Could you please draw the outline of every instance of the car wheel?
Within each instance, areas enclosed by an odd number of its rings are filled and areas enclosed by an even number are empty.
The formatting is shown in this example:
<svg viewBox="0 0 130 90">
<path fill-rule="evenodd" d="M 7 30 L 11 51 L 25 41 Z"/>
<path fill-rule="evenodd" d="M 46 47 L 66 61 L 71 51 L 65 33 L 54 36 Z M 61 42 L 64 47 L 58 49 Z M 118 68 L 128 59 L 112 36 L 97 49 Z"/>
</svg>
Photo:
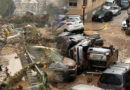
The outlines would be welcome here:
<svg viewBox="0 0 130 90">
<path fill-rule="evenodd" d="M 104 21 L 104 19 L 101 19 L 102 24 Z"/>
<path fill-rule="evenodd" d="M 130 31 L 126 30 L 125 33 L 126 35 L 130 35 Z"/>
<path fill-rule="evenodd" d="M 92 21 L 95 21 L 94 17 L 92 17 Z"/>
</svg>

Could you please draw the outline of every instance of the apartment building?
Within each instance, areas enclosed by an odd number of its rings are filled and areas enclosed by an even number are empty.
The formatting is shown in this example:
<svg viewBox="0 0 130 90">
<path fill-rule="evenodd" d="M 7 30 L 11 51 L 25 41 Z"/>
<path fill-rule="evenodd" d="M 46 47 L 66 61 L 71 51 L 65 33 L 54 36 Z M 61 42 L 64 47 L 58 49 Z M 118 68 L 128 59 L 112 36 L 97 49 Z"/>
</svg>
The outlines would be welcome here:
<svg viewBox="0 0 130 90">
<path fill-rule="evenodd" d="M 100 8 L 100 6 L 107 0 L 86 0 L 87 4 L 86 5 L 85 13 L 86 19 L 90 18 L 94 12 Z M 83 11 L 82 7 L 83 3 L 84 0 L 70 0 L 68 1 L 69 7 L 69 12 L 66 14 L 71 15 L 81 15 L 82 16 L 83 15 Z"/>
</svg>

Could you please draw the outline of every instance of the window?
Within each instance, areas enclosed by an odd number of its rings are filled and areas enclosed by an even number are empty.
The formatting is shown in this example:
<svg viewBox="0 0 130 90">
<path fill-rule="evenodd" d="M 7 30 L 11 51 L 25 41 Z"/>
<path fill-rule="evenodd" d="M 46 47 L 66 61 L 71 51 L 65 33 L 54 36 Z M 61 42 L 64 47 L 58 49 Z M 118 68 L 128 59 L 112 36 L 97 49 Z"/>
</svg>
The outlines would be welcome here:
<svg viewBox="0 0 130 90">
<path fill-rule="evenodd" d="M 77 0 L 70 0 L 69 2 L 69 6 L 73 6 L 76 7 L 77 5 Z"/>
</svg>

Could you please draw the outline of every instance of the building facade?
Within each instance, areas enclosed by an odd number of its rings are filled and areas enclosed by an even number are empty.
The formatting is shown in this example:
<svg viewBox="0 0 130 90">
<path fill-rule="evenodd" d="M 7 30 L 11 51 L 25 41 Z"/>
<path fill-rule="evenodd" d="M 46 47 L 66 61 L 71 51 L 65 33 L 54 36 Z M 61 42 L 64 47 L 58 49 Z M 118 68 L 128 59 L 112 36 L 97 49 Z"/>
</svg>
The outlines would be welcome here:
<svg viewBox="0 0 130 90">
<path fill-rule="evenodd" d="M 86 5 L 85 14 L 86 14 L 86 18 L 89 17 L 91 17 L 94 12 L 96 12 L 96 9 L 97 11 L 100 7 L 106 0 L 87 0 L 85 1 Z M 69 7 L 69 12 L 66 14 L 71 15 L 81 15 L 82 17 L 83 13 L 83 7 L 82 9 L 83 1 L 85 0 L 70 0 L 68 1 Z"/>
</svg>

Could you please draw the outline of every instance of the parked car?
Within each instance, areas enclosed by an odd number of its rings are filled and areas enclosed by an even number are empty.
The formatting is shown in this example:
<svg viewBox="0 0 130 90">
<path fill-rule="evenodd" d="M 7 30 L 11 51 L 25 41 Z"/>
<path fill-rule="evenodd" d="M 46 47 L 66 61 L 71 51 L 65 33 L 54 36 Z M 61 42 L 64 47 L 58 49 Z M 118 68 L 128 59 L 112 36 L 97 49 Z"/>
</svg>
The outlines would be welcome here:
<svg viewBox="0 0 130 90">
<path fill-rule="evenodd" d="M 99 87 L 104 88 L 106 90 L 108 89 L 109 90 L 109 89 L 112 90 L 110 89 L 115 90 L 130 90 L 130 64 L 120 63 L 113 65 L 106 69 L 103 73 L 99 79 L 98 83 Z"/>
<path fill-rule="evenodd" d="M 30 46 L 29 45 L 28 50 L 30 54 L 33 58 L 35 60 L 39 60 L 43 59 L 45 63 L 46 62 L 50 62 L 50 64 L 48 64 L 46 69 L 42 69 L 45 70 L 46 70 L 48 75 L 48 78 L 52 78 L 56 77 L 51 75 L 55 74 L 53 75 L 56 75 L 57 78 L 55 78 L 54 82 L 58 82 L 69 81 L 75 79 L 75 78 L 77 74 L 77 66 L 75 61 L 70 58 L 65 57 L 58 52 L 58 50 L 54 50 L 48 49 L 46 49 L 50 47 L 38 46 Z M 50 74 L 51 73 L 52 73 L 54 74 Z"/>
<path fill-rule="evenodd" d="M 129 8 L 129 4 L 128 0 L 116 0 L 117 4 L 122 8 L 120 9 L 128 9 Z"/>
<path fill-rule="evenodd" d="M 126 20 L 124 20 L 121 25 L 121 30 L 126 30 L 127 29 Z"/>
<path fill-rule="evenodd" d="M 104 22 L 111 21 L 113 17 L 113 13 L 111 11 L 103 10 L 102 9 L 98 11 L 92 16 L 92 21 L 97 21 L 102 22 L 106 21 Z"/>
<path fill-rule="evenodd" d="M 117 3 L 116 5 L 115 0 L 107 0 L 102 6 L 103 9 L 110 9 L 111 6 L 117 6 Z"/>
<path fill-rule="evenodd" d="M 114 14 L 112 15 L 117 15 L 121 14 L 121 8 L 120 7 L 116 5 L 112 5 L 109 9 L 105 9 L 112 12 Z"/>
<path fill-rule="evenodd" d="M 118 59 L 118 50 L 114 48 L 113 48 L 112 44 L 110 47 L 89 47 L 87 53 L 88 62 L 90 66 L 88 67 L 92 67 L 105 68 L 109 67 L 110 65 L 116 63 Z"/>
<path fill-rule="evenodd" d="M 130 35 L 130 28 L 128 26 L 127 28 L 126 21 L 127 20 L 124 20 L 121 25 L 121 30 L 124 30 L 126 35 Z"/>
<path fill-rule="evenodd" d="M 60 29 L 56 30 L 59 31 L 71 32 L 75 32 L 78 33 L 76 32 L 81 33 L 84 31 L 84 26 L 80 16 L 78 15 L 68 15 L 64 21 L 63 22 L 62 21 L 63 25 Z"/>
<path fill-rule="evenodd" d="M 74 86 L 68 89 L 71 90 L 104 90 L 100 88 L 99 87 L 87 85 L 83 84 L 79 84 L 79 85 Z"/>
</svg>

